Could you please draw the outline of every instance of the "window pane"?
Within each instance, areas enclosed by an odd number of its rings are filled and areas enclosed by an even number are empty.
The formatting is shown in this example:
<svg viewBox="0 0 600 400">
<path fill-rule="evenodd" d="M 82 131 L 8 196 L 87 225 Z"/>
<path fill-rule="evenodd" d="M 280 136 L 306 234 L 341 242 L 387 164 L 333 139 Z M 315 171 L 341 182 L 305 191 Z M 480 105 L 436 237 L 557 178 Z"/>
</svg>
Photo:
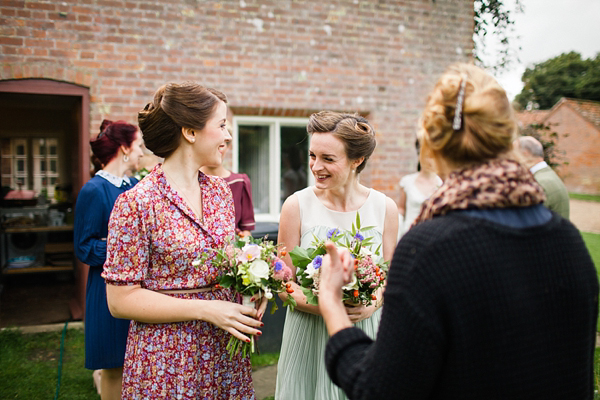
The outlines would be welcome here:
<svg viewBox="0 0 600 400">
<path fill-rule="evenodd" d="M 12 155 L 11 144 L 11 140 L 9 139 L 2 139 L 1 142 L 2 151 L 2 155 Z"/>
<path fill-rule="evenodd" d="M 287 197 L 297 191 L 307 187 L 308 141 L 306 127 L 286 127 L 282 126 L 280 139 L 281 147 L 281 203 L 283 203 Z"/>
<path fill-rule="evenodd" d="M 42 172 L 46 172 L 46 161 L 44 160 L 40 160 L 40 171 Z"/>
<path fill-rule="evenodd" d="M 239 171 L 248 175 L 252 184 L 252 194 L 255 213 L 269 213 L 269 126 L 258 126 L 240 125 L 238 130 L 239 134 Z"/>
<path fill-rule="evenodd" d="M 15 149 L 16 155 L 25 155 L 25 145 L 21 144 L 18 144 Z"/>
<path fill-rule="evenodd" d="M 34 155 L 40 155 L 45 156 L 46 154 L 46 152 L 45 139 L 38 139 L 34 141 Z"/>
<path fill-rule="evenodd" d="M 25 172 L 25 160 L 22 159 L 18 159 L 16 165 L 17 163 L 17 169 L 16 167 L 17 172 Z"/>
<path fill-rule="evenodd" d="M 48 155 L 57 155 L 57 146 L 55 145 L 50 145 L 49 148 Z"/>
<path fill-rule="evenodd" d="M 50 172 L 55 173 L 57 172 L 57 161 L 55 160 L 50 160 Z"/>
<path fill-rule="evenodd" d="M 3 176 L 4 174 L 8 175 L 12 173 L 12 167 L 11 169 L 12 159 L 10 158 L 2 158 L 2 172 Z"/>
</svg>

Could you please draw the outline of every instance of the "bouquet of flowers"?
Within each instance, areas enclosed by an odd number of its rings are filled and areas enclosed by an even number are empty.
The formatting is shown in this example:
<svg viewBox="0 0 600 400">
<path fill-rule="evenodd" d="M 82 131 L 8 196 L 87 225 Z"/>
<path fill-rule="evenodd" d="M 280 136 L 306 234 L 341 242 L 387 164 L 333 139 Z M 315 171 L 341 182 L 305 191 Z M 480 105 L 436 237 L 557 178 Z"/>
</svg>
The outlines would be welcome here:
<svg viewBox="0 0 600 400">
<path fill-rule="evenodd" d="M 351 282 L 343 287 L 343 299 L 345 303 L 357 305 L 370 305 L 376 298 L 375 292 L 383 285 L 387 274 L 389 262 L 380 262 L 374 260 L 380 260 L 381 245 L 372 251 L 373 241 L 372 237 L 365 237 L 361 231 L 368 231 L 374 227 L 361 227 L 359 214 L 357 213 L 356 222 L 352 224 L 352 231 L 341 231 L 336 228 L 329 230 L 326 239 L 314 238 L 310 248 L 306 249 L 297 246 L 290 252 L 290 256 L 296 269 L 296 278 L 306 297 L 308 304 L 317 305 L 318 301 L 320 274 L 320 269 L 323 257 L 326 253 L 325 246 L 325 241 L 330 240 L 335 243 L 338 248 L 348 249 L 354 260 L 354 273 Z"/>
<path fill-rule="evenodd" d="M 254 307 L 254 303 L 249 300 L 256 295 L 264 295 L 272 304 L 271 313 L 274 313 L 277 309 L 273 294 L 285 290 L 284 282 L 290 279 L 292 275 L 292 271 L 278 255 L 279 246 L 270 241 L 259 239 L 255 239 L 250 236 L 242 237 L 236 236 L 232 243 L 228 243 L 223 249 L 214 250 L 208 249 L 197 259 L 191 264 L 196 267 L 207 262 L 212 253 L 215 253 L 211 263 L 225 272 L 218 279 L 218 285 L 225 288 L 231 288 L 242 296 L 242 304 L 247 306 Z M 232 335 L 228 343 L 227 348 L 231 358 L 242 350 L 244 357 L 249 351 L 254 353 L 254 339 L 249 343 L 242 342 Z"/>
</svg>

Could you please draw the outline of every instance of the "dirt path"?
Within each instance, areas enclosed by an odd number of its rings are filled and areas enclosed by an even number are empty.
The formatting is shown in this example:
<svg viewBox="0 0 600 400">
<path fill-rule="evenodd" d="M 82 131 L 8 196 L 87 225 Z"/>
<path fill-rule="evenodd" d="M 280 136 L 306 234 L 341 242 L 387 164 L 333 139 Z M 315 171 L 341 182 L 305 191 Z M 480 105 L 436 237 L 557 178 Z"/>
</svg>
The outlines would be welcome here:
<svg viewBox="0 0 600 400">
<path fill-rule="evenodd" d="M 570 219 L 577 228 L 582 231 L 600 234 L 600 202 L 594 202 L 571 199 L 570 202 Z"/>
</svg>

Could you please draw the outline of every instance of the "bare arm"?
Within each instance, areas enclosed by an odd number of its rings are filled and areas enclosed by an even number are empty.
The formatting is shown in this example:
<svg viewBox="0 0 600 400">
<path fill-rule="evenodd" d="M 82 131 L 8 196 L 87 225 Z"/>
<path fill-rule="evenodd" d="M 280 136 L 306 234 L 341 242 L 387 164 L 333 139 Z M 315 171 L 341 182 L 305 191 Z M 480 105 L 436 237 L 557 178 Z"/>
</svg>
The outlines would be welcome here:
<svg viewBox="0 0 600 400">
<path fill-rule="evenodd" d="M 287 198 L 283 205 L 281 211 L 278 238 L 278 243 L 285 246 L 288 253 L 283 258 L 287 265 L 292 269 L 294 282 L 290 282 L 293 293 L 282 292 L 279 295 L 282 300 L 286 300 L 288 296 L 292 296 L 296 301 L 298 310 L 309 313 L 320 315 L 319 307 L 307 304 L 306 298 L 299 285 L 295 283 L 296 273 L 296 269 L 292 262 L 289 252 L 293 250 L 296 246 L 300 246 L 301 224 L 300 210 L 296 194 Z"/>
<path fill-rule="evenodd" d="M 176 298 L 168 295 L 141 288 L 140 285 L 127 286 L 113 285 L 108 283 L 106 287 L 108 304 L 111 314 L 118 318 L 131 319 L 146 323 L 166 323 L 199 320 L 207 321 L 223 329 L 243 341 L 249 341 L 248 337 L 243 334 L 260 334 L 256 328 L 264 325 L 256 318 L 258 313 L 256 309 L 231 302 L 215 300 L 196 300 Z"/>
<path fill-rule="evenodd" d="M 398 207 L 398 213 L 404 217 L 406 213 L 406 193 L 402 187 L 400 187 L 400 193 Z"/>
</svg>

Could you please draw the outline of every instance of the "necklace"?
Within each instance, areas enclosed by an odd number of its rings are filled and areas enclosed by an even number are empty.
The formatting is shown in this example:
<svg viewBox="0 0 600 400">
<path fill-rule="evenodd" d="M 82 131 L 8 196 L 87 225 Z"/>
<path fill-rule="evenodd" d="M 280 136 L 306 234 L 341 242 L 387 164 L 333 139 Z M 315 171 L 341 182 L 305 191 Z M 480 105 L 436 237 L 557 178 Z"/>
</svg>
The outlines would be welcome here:
<svg viewBox="0 0 600 400">
<path fill-rule="evenodd" d="M 163 168 L 163 171 L 165 174 L 169 179 L 175 186 L 178 192 L 178 193 L 182 194 L 189 206 L 196 215 L 198 219 L 199 219 L 201 223 L 203 222 L 202 213 L 198 211 L 198 210 L 194 205 L 194 203 L 189 200 L 185 193 L 179 186 L 169 173 Z"/>
</svg>

